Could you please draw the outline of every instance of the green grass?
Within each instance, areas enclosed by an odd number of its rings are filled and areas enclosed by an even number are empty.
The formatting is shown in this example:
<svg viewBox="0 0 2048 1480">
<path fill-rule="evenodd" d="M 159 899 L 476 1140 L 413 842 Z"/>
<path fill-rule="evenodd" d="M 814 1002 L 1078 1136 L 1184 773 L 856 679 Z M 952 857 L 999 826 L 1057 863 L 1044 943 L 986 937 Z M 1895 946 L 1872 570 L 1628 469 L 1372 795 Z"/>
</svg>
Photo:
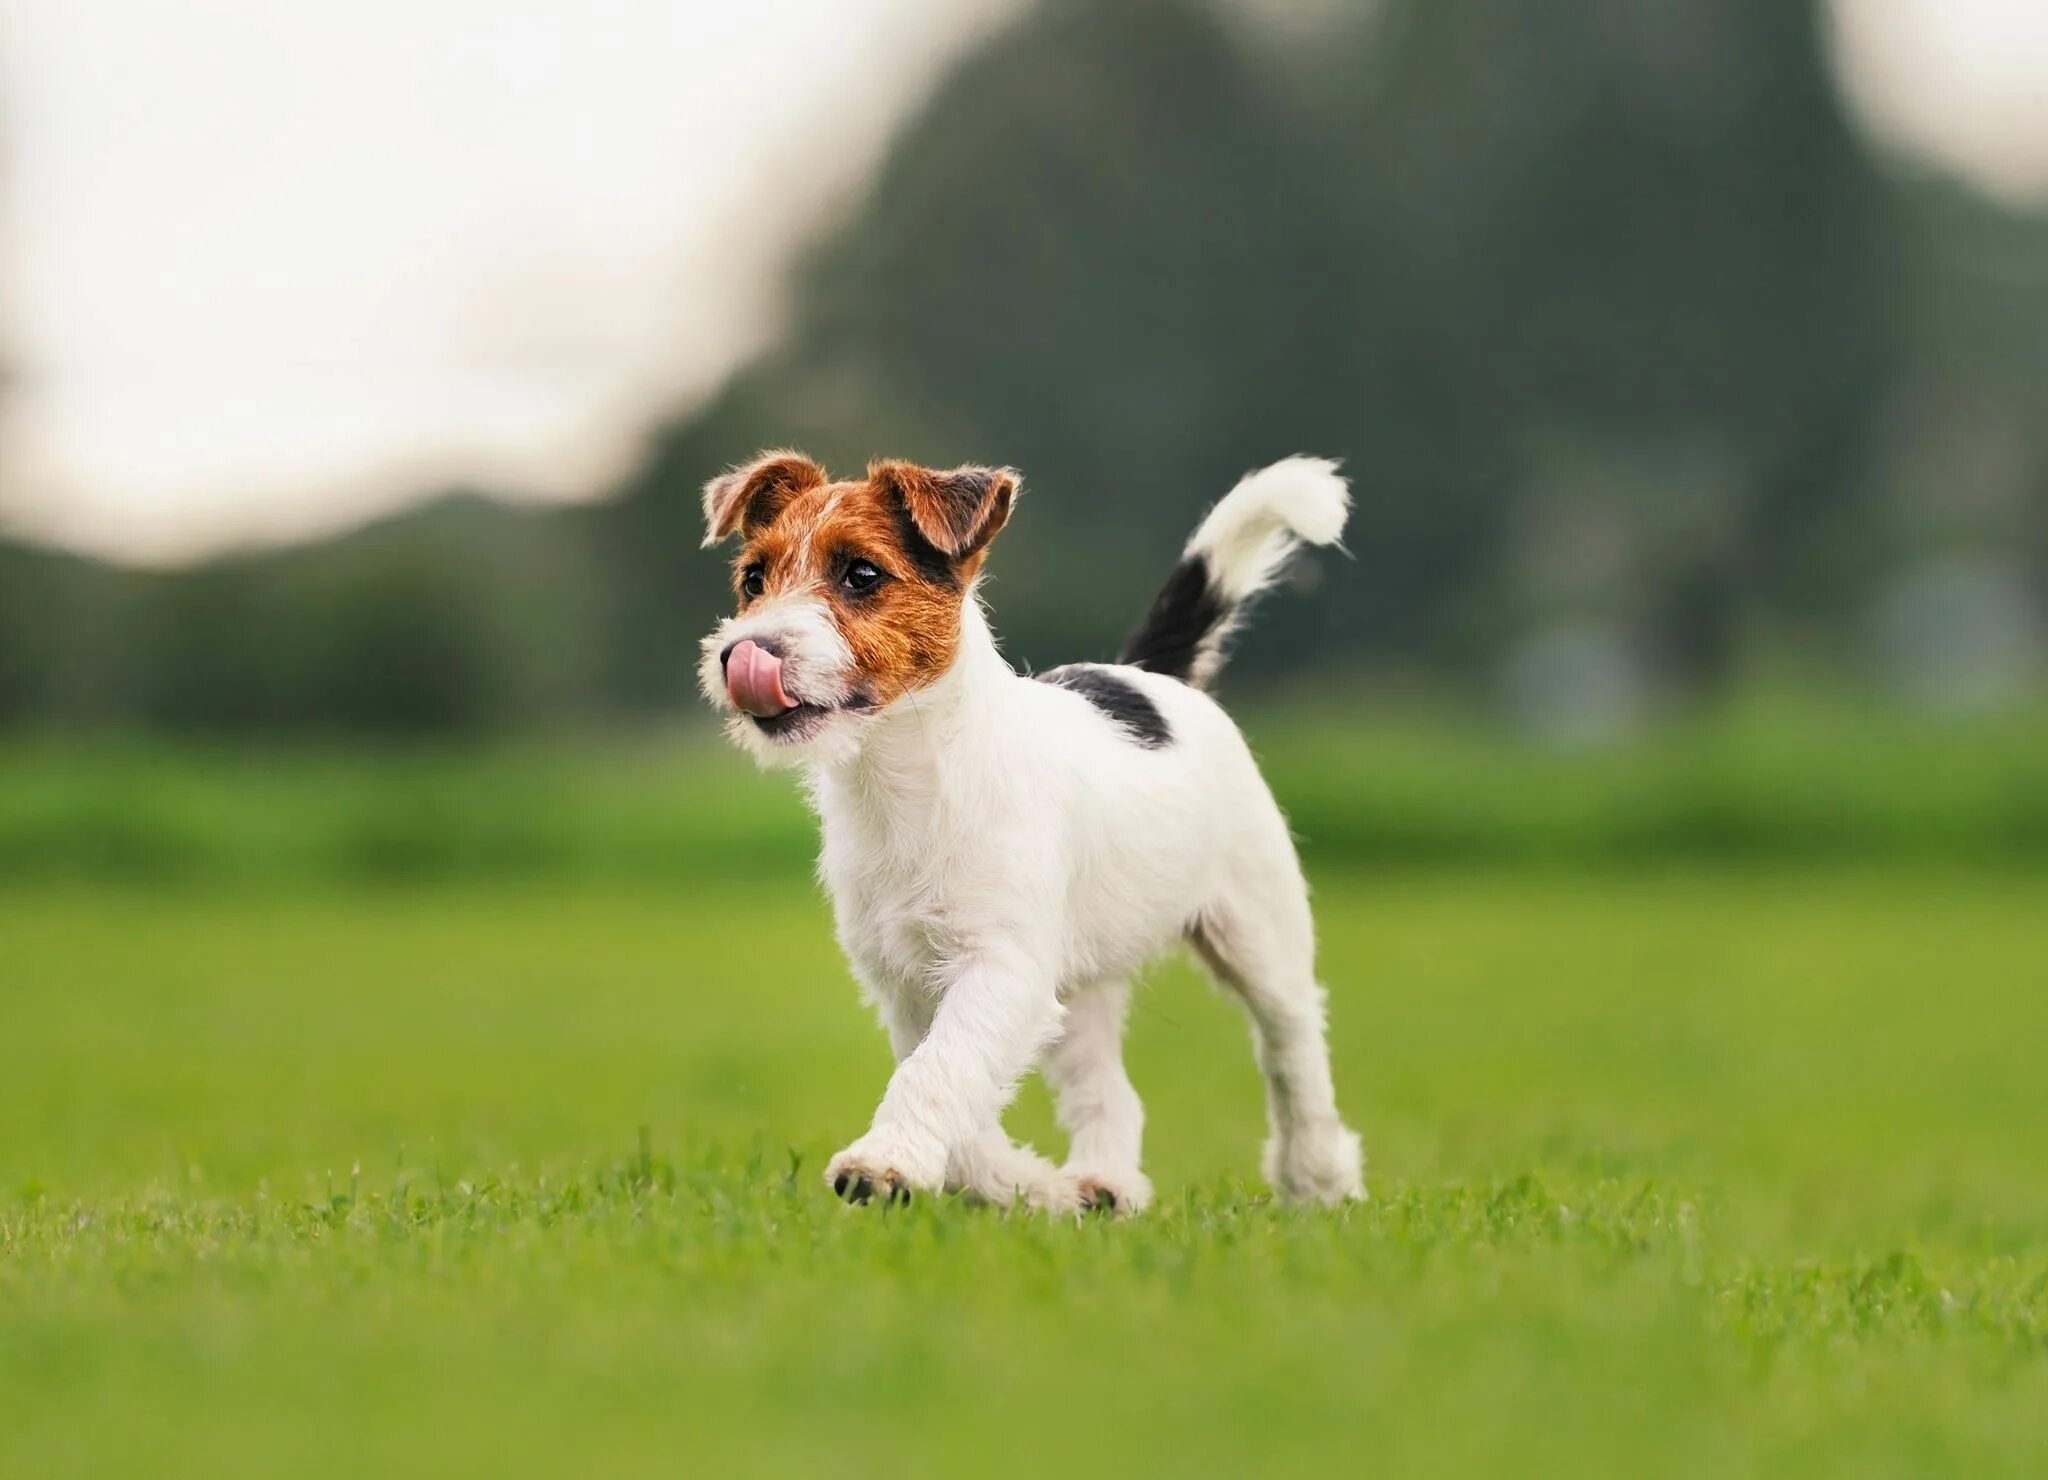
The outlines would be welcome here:
<svg viewBox="0 0 2048 1480">
<path fill-rule="evenodd" d="M 571 876 L 391 889 L 291 883 L 169 890 L 21 881 L 0 892 L 0 1474 L 718 1473 L 1335 1472 L 2041 1474 L 2048 1458 L 2048 878 L 2037 872 L 1909 865 L 1575 872 L 1443 867 L 1422 875 L 1321 870 L 1318 893 L 1341 1093 L 1371 1152 L 1372 1203 L 1340 1214 L 1275 1207 L 1255 1179 L 1260 1094 L 1236 1011 L 1175 965 L 1147 984 L 1132 1030 L 1160 1206 L 1141 1221 L 1068 1223 L 955 1205 L 842 1210 L 817 1180 L 823 1158 L 859 1129 L 887 1073 L 884 1044 L 853 998 L 822 907 L 796 874 L 752 859 L 727 878 Z M 1035 1083 L 1012 1122 L 1041 1145 L 1055 1140 Z"/>
</svg>

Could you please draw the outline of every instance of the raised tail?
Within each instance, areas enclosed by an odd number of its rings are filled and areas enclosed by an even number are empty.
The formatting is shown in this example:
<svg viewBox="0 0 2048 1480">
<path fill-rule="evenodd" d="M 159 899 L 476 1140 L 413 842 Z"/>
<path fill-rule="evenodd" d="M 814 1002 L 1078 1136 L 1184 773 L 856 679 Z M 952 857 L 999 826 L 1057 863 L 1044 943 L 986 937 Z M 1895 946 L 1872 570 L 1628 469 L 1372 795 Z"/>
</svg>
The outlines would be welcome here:
<svg viewBox="0 0 2048 1480">
<path fill-rule="evenodd" d="M 1224 662 L 1226 644 L 1252 599 L 1275 581 L 1300 544 L 1331 545 L 1339 541 L 1349 507 L 1349 490 L 1334 461 L 1297 455 L 1247 475 L 1207 514 L 1142 622 L 1125 643 L 1119 662 L 1182 679 L 1196 688 L 1207 688 Z"/>
</svg>

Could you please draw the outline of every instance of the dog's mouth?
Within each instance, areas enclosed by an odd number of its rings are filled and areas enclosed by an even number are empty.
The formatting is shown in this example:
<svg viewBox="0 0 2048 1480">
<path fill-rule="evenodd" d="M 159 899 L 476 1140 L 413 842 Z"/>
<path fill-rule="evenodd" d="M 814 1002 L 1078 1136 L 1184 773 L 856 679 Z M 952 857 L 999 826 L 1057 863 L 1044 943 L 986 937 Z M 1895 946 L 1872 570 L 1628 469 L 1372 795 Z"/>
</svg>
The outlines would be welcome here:
<svg viewBox="0 0 2048 1480">
<path fill-rule="evenodd" d="M 782 741 L 799 741 L 815 735 L 835 714 L 864 712 L 875 708 L 873 700 L 857 688 L 841 702 L 829 703 L 802 698 L 789 692 L 784 682 L 785 665 L 779 653 L 772 647 L 749 639 L 736 644 L 725 656 L 726 691 L 733 707 L 745 715 L 760 734 Z"/>
<path fill-rule="evenodd" d="M 800 701 L 781 713 L 767 716 L 748 715 L 759 732 L 775 740 L 798 741 L 815 736 L 835 715 L 858 715 L 872 712 L 877 706 L 867 694 L 856 691 L 840 704 L 828 704 Z"/>
<path fill-rule="evenodd" d="M 799 702 L 778 713 L 766 715 L 748 714 L 757 731 L 774 739 L 785 740 L 802 739 L 815 732 L 834 711 L 834 707 L 806 702 Z"/>
</svg>

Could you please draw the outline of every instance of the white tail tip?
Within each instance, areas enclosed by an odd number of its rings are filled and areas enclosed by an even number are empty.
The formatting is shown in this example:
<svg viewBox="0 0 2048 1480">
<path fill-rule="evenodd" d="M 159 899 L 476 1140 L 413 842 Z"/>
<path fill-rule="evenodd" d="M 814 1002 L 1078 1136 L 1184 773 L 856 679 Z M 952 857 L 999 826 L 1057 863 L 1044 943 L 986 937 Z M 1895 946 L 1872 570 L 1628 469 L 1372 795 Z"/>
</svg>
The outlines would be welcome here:
<svg viewBox="0 0 2048 1480">
<path fill-rule="evenodd" d="M 1193 535 L 1186 553 L 1205 557 L 1218 588 L 1229 598 L 1240 599 L 1267 585 L 1299 542 L 1327 547 L 1340 541 L 1349 509 L 1349 489 L 1334 460 L 1297 455 L 1246 475 L 1213 509 Z"/>
</svg>

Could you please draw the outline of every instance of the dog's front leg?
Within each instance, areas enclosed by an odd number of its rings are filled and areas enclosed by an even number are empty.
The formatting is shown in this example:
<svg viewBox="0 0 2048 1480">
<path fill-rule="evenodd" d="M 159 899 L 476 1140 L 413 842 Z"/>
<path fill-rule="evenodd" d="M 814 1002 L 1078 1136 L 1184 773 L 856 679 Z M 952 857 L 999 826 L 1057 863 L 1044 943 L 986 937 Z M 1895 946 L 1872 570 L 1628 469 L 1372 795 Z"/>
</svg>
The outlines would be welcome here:
<svg viewBox="0 0 2048 1480">
<path fill-rule="evenodd" d="M 944 1184 L 950 1157 L 976 1143 L 999 1121 L 1019 1079 L 1058 1030 L 1061 1011 L 1051 979 L 1021 958 L 987 955 L 963 965 L 940 997 L 929 1031 L 896 1069 L 868 1132 L 829 1161 L 824 1176 L 840 1196 L 857 1203 L 870 1197 L 907 1198 L 913 1190 L 938 1191 Z"/>
</svg>

